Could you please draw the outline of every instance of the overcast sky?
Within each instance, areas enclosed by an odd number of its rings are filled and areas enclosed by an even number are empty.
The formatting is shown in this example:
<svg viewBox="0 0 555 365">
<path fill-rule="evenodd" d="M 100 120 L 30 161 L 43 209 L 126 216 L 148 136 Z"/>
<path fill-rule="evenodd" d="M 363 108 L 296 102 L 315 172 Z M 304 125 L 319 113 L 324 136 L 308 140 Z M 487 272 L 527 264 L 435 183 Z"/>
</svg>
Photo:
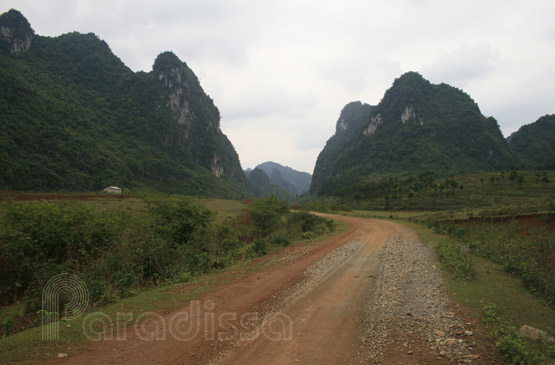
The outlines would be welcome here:
<svg viewBox="0 0 555 365">
<path fill-rule="evenodd" d="M 555 0 L 383 0 L 159 0 L 153 1 L 129 0 L 0 0 L 1 13 L 13 8 L 20 10 L 38 35 L 54 36 L 73 31 L 96 34 L 108 43 L 114 53 L 134 71 L 150 71 L 155 58 L 162 51 L 171 50 L 191 67 L 200 79 L 205 92 L 213 98 L 222 115 L 221 129 L 230 138 L 240 157 L 244 169 L 269 160 L 311 173 L 318 154 L 334 131 L 340 111 L 347 102 L 359 100 L 376 106 L 395 78 L 408 71 L 417 71 L 433 83 L 444 82 L 465 90 L 478 104 L 483 114 L 496 117 L 505 136 L 546 114 L 555 114 Z"/>
</svg>

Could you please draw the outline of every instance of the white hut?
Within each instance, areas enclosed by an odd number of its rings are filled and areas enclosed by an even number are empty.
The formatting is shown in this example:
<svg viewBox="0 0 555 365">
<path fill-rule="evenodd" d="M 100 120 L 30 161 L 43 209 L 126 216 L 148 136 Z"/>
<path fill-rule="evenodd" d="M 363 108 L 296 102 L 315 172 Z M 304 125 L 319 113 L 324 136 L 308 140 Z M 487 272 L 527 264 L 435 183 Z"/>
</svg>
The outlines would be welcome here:
<svg viewBox="0 0 555 365">
<path fill-rule="evenodd" d="M 121 194 L 122 192 L 122 188 L 115 186 L 109 186 L 104 189 L 103 188 L 103 192 L 107 193 L 116 194 Z"/>
</svg>

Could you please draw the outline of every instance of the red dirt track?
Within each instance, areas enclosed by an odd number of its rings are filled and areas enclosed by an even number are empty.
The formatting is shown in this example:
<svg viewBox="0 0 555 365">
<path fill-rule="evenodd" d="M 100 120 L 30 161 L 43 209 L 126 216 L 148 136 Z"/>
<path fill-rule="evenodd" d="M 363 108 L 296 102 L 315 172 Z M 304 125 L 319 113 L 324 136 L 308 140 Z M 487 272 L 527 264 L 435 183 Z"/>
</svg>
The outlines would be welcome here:
<svg viewBox="0 0 555 365">
<path fill-rule="evenodd" d="M 332 218 L 349 223 L 348 231 L 313 246 L 306 246 L 304 253 L 294 255 L 292 260 L 279 262 L 264 269 L 233 280 L 222 285 L 187 307 L 168 313 L 161 313 L 144 322 L 139 331 L 128 328 L 125 340 L 103 340 L 93 343 L 84 351 L 61 360 L 65 363 L 78 364 L 204 364 L 208 363 L 241 364 L 342 364 L 359 363 L 357 355 L 361 345 L 358 336 L 369 286 L 375 285 L 375 273 L 378 267 L 380 249 L 388 238 L 394 235 L 404 235 L 408 238 L 418 240 L 416 233 L 409 227 L 396 223 L 369 219 L 334 216 Z M 283 304 L 283 293 L 303 279 L 305 269 L 335 249 L 354 240 L 362 242 L 361 248 L 337 267 L 316 286 L 304 294 L 299 300 Z M 239 336 L 250 327 L 241 321 L 257 316 L 260 320 L 280 306 L 278 313 L 282 321 L 274 322 L 270 327 L 256 327 L 254 339 L 238 341 Z M 411 355 L 411 363 L 429 363 L 430 353 Z M 298 247 L 293 246 L 271 255 L 269 259 L 278 259 L 289 253 L 298 252 Z M 187 336 L 194 332 L 187 332 L 191 323 L 200 323 L 200 331 L 194 336 Z M 160 340 L 145 339 L 143 334 L 156 335 Z M 283 329 L 289 324 L 289 332 Z"/>
</svg>

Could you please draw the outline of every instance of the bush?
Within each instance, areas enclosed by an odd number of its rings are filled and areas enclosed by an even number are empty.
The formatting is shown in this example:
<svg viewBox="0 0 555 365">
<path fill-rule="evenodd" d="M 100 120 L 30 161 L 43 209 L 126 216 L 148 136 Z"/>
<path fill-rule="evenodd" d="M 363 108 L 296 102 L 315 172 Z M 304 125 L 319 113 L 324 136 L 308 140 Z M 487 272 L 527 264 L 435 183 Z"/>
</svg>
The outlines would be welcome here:
<svg viewBox="0 0 555 365">
<path fill-rule="evenodd" d="M 494 322 L 498 322 L 499 320 L 499 312 L 497 308 L 494 303 L 487 303 L 482 310 L 483 318 L 482 316 L 482 321 L 487 322 L 485 323 Z"/>
<path fill-rule="evenodd" d="M 269 249 L 269 245 L 268 240 L 263 238 L 258 238 L 260 239 L 255 240 L 252 246 L 253 253 L 257 256 L 263 256 L 267 254 Z"/>
<path fill-rule="evenodd" d="M 332 220 L 327 219 L 305 212 L 300 212 L 296 213 L 292 213 L 288 218 L 287 223 L 288 230 L 291 232 L 301 233 L 308 233 L 321 234 L 327 231 L 332 232 L 335 228 L 334 224 Z M 310 234 L 301 236 L 311 236 Z"/>
<path fill-rule="evenodd" d="M 449 241 L 443 241 L 436 245 L 435 250 L 444 266 L 457 277 L 466 278 L 474 278 L 476 274 L 471 262 L 464 252 L 462 252 L 460 246 Z"/>
<path fill-rule="evenodd" d="M 287 202 L 279 200 L 274 196 L 269 196 L 271 197 L 257 199 L 251 204 L 250 211 L 254 225 L 262 236 L 268 235 L 273 231 L 277 230 L 282 217 L 289 212 L 289 208 Z"/>
<path fill-rule="evenodd" d="M 10 335 L 13 331 L 15 326 L 15 323 L 13 317 L 9 316 L 11 317 L 7 317 L 2 321 L 3 331 L 3 336 L 6 337 Z"/>
<path fill-rule="evenodd" d="M 516 365 L 527 365 L 546 364 L 546 358 L 536 350 L 529 347 L 526 340 L 516 329 L 511 328 L 505 331 L 508 332 L 500 338 L 496 344 L 497 349 L 503 356 L 508 363 Z"/>
<path fill-rule="evenodd" d="M 31 303 L 40 298 L 42 287 L 54 275 L 63 272 L 76 274 L 85 281 L 89 289 L 91 301 L 97 303 L 112 295 L 128 296 L 141 287 L 157 281 L 167 281 L 186 273 L 200 274 L 211 270 L 220 251 L 215 241 L 215 234 L 210 230 L 213 213 L 188 198 L 159 196 L 149 199 L 146 212 L 135 212 L 117 211 L 113 212 L 95 211 L 80 202 L 58 201 L 53 203 L 41 201 L 31 202 L 6 202 L 0 208 L 0 297 L 7 304 L 25 292 L 27 300 Z M 232 250 L 237 244 L 233 241 L 227 241 L 225 250 Z"/>
<path fill-rule="evenodd" d="M 275 237 L 272 242 L 274 245 L 279 246 L 285 247 L 289 246 L 291 242 L 285 236 L 281 235 Z"/>
</svg>

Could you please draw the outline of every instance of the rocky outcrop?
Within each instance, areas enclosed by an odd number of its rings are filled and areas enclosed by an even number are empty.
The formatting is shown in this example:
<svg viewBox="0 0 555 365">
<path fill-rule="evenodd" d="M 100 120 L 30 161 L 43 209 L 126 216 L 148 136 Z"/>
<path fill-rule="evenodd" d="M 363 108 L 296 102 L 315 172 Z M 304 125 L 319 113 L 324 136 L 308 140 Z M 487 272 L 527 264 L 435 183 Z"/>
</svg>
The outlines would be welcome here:
<svg viewBox="0 0 555 365">
<path fill-rule="evenodd" d="M 372 135 L 377 129 L 377 128 L 383 121 L 381 114 L 377 114 L 376 116 L 371 117 L 370 123 L 368 125 L 363 131 L 363 135 L 368 136 Z"/>
<path fill-rule="evenodd" d="M 344 152 L 355 144 L 360 134 L 363 133 L 367 135 L 374 133 L 378 125 L 381 124 L 381 116 L 377 116 L 373 118 L 369 126 L 362 130 L 363 126 L 369 122 L 371 111 L 373 107 L 360 101 L 356 101 L 345 105 L 341 112 L 336 125 L 336 133 L 327 142 L 324 148 L 320 153 L 317 160 L 312 177 L 310 188 L 310 193 L 317 193 L 325 179 L 334 173 L 333 169 L 336 161 Z"/>
<path fill-rule="evenodd" d="M 0 37 L 4 42 L 4 48 L 8 48 L 11 54 L 16 54 L 27 51 L 30 48 L 34 34 L 34 32 L 27 20 L 19 11 L 12 9 L 6 13 L 5 13 L 0 16 Z"/>
<path fill-rule="evenodd" d="M 211 170 L 214 175 L 219 178 L 231 177 L 245 184 L 245 178 L 236 153 L 233 147 L 227 138 L 220 130 L 220 116 L 219 111 L 212 100 L 203 90 L 198 79 L 191 69 L 172 52 L 164 52 L 158 56 L 153 67 L 154 75 L 164 86 L 169 91 L 164 106 L 170 109 L 174 120 L 178 124 L 176 140 L 185 142 L 195 161 L 201 165 Z"/>
<path fill-rule="evenodd" d="M 403 124 L 409 121 L 417 122 L 418 123 L 422 125 L 424 124 L 423 118 L 419 117 L 416 113 L 413 107 L 409 105 L 407 105 L 401 115 L 401 121 Z"/>
<path fill-rule="evenodd" d="M 217 153 L 214 156 L 212 167 L 211 169 L 215 176 L 219 178 L 223 176 L 225 172 L 224 166 L 220 157 Z"/>
</svg>

